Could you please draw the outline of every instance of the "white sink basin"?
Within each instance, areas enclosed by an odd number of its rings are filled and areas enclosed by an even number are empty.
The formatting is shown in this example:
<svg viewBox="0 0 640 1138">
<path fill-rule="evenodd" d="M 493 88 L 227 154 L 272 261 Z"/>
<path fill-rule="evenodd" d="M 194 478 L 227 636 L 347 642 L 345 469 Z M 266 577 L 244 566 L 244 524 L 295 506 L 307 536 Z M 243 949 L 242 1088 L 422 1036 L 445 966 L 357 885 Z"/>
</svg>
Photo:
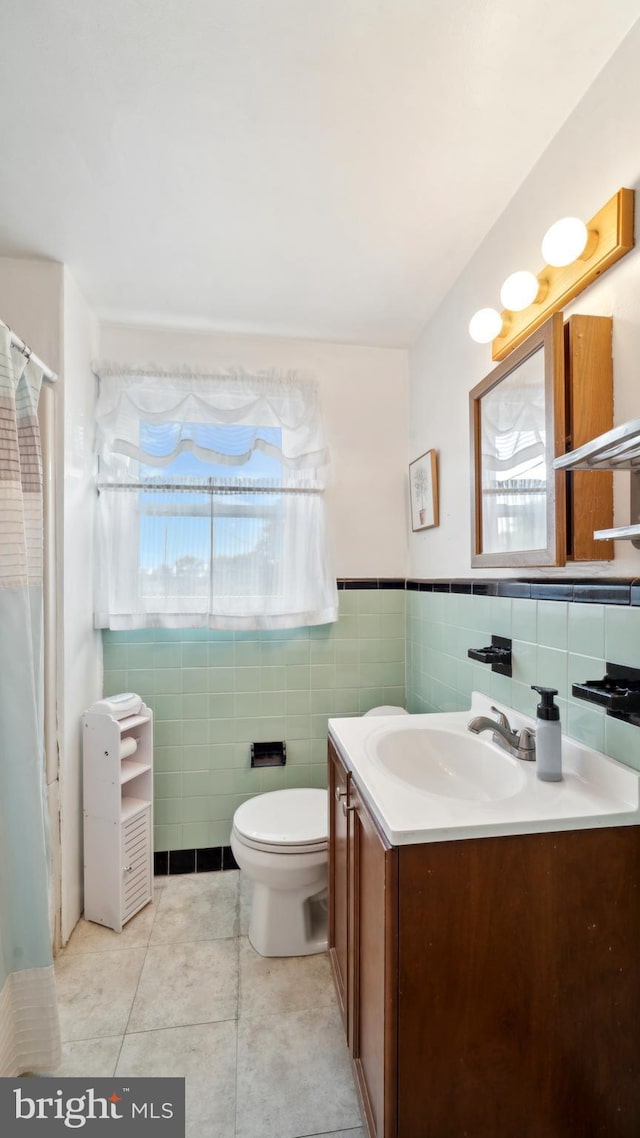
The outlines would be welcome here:
<svg viewBox="0 0 640 1138">
<path fill-rule="evenodd" d="M 562 735 L 564 780 L 550 784 L 536 778 L 536 763 L 515 758 L 493 743 L 490 730 L 477 737 L 468 731 L 469 719 L 478 715 L 493 717 L 494 700 L 475 692 L 468 711 L 388 717 L 354 717 L 329 720 L 329 734 L 390 843 L 394 845 L 607 826 L 640 824 L 640 773 L 579 742 Z M 535 729 L 535 721 L 508 707 L 497 704 L 498 709 L 506 713 L 513 729 Z"/>
<path fill-rule="evenodd" d="M 374 762 L 382 765 L 389 774 L 418 790 L 442 797 L 476 802 L 501 800 L 511 797 L 523 787 L 525 780 L 521 762 L 484 740 L 471 735 L 465 736 L 448 731 L 428 728 L 413 731 L 391 728 L 376 738 L 368 750 Z"/>
</svg>

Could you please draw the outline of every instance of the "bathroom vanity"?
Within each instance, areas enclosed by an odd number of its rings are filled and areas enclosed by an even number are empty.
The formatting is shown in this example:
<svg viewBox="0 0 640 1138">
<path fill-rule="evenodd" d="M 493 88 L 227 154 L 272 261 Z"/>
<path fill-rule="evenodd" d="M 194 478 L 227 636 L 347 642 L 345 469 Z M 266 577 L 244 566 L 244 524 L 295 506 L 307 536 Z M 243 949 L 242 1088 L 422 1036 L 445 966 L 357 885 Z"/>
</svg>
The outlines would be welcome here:
<svg viewBox="0 0 640 1138">
<path fill-rule="evenodd" d="M 339 1003 L 370 1138 L 635 1138 L 640 1131 L 640 832 L 638 825 L 638 775 L 570 740 L 566 779 L 554 801 L 552 784 L 536 784 L 534 771 L 514 771 L 505 798 L 495 786 L 491 742 L 476 754 L 481 777 L 466 784 L 453 761 L 441 763 L 439 792 L 424 791 L 414 767 L 408 783 L 379 758 L 421 744 L 420 721 L 439 721 L 453 737 L 452 754 L 462 738 L 469 712 L 393 721 L 335 720 L 330 723 L 329 760 L 330 826 L 330 954 Z M 429 828 L 418 830 L 416 820 L 422 813 Z M 473 710 L 486 710 L 480 699 Z"/>
</svg>

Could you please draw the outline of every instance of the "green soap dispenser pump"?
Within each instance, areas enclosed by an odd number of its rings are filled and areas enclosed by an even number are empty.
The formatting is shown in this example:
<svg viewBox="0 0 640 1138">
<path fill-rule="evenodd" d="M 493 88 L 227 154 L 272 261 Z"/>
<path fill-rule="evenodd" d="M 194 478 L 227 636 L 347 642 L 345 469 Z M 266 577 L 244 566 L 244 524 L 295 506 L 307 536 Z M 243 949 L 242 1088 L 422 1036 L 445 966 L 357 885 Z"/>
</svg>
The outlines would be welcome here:
<svg viewBox="0 0 640 1138">
<path fill-rule="evenodd" d="M 558 693 L 557 689 L 546 688 L 541 686 L 531 685 L 533 690 L 537 691 L 543 699 L 537 706 L 536 747 L 536 773 L 539 780 L 546 781 L 562 781 L 561 729 L 559 708 L 554 702 L 554 698 Z"/>
</svg>

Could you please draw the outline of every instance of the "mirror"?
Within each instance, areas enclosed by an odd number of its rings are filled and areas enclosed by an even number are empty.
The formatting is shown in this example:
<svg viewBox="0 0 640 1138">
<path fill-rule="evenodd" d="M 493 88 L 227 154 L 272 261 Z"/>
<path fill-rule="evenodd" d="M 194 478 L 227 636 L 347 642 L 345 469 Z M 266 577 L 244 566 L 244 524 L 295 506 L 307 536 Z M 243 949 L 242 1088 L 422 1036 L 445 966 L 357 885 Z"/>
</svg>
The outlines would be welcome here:
<svg viewBox="0 0 640 1138">
<path fill-rule="evenodd" d="M 564 476 L 553 471 L 553 458 L 564 451 L 565 434 L 564 381 L 564 339 L 562 314 L 555 315 L 470 392 L 472 471 L 472 567 L 495 566 L 557 565 L 566 563 Z"/>
</svg>

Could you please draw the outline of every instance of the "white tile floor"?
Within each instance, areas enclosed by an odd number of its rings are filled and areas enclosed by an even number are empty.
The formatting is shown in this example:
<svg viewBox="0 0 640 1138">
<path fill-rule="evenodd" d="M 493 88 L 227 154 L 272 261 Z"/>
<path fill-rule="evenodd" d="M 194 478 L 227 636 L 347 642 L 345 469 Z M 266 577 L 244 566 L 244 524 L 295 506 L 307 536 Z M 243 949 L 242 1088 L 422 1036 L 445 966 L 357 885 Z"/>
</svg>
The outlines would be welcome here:
<svg viewBox="0 0 640 1138">
<path fill-rule="evenodd" d="M 187 1103 L 187 1138 L 365 1138 L 326 955 L 297 958 L 265 959 L 254 952 L 247 938 L 248 895 L 237 871 L 156 878 L 155 899 L 118 934 L 82 920 L 55 963 L 65 1061 L 55 1074 L 86 1076 L 185 1076 Z"/>
</svg>

